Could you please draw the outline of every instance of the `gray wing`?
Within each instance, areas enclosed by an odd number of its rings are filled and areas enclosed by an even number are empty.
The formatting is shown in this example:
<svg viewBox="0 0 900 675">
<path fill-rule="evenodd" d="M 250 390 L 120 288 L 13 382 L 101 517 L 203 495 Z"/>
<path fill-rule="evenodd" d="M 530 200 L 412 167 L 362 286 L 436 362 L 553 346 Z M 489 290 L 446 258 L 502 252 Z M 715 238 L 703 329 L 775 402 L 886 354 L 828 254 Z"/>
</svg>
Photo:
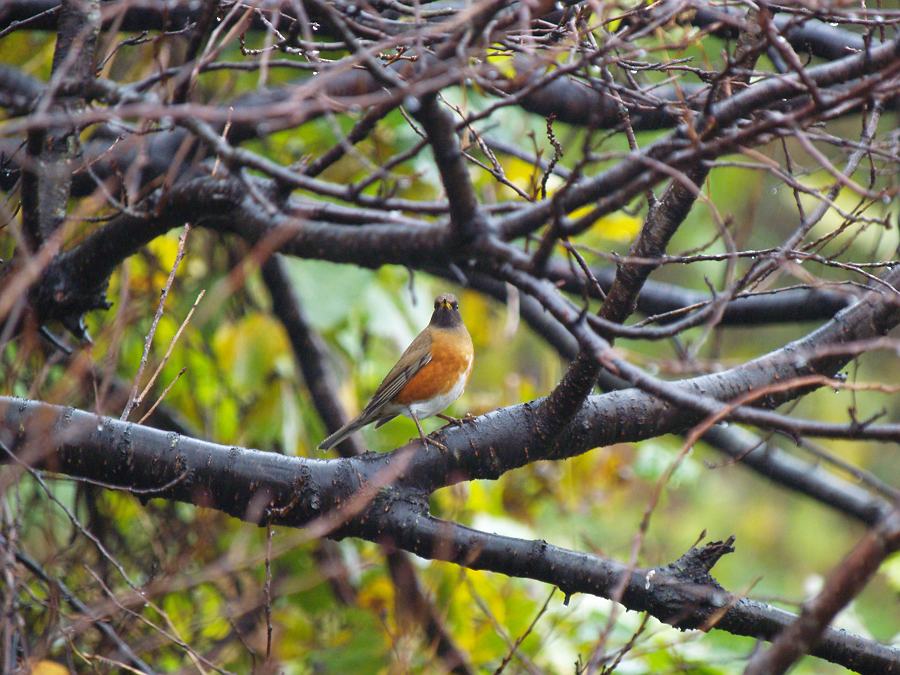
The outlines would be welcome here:
<svg viewBox="0 0 900 675">
<path fill-rule="evenodd" d="M 362 413 L 361 417 L 379 413 L 383 407 L 393 399 L 413 377 L 417 373 L 432 359 L 430 347 L 430 337 L 420 334 L 401 357 L 397 364 L 388 374 L 381 383 Z M 420 337 L 427 341 L 427 345 L 418 344 Z"/>
<path fill-rule="evenodd" d="M 383 415 L 383 409 L 403 388 L 419 370 L 431 361 L 431 337 L 424 332 L 418 335 L 401 356 L 397 363 L 387 375 L 376 390 L 371 399 L 359 416 L 329 436 L 319 444 L 319 448 L 325 450 L 339 443 L 356 430 L 376 420 L 388 421 L 397 414 Z"/>
</svg>

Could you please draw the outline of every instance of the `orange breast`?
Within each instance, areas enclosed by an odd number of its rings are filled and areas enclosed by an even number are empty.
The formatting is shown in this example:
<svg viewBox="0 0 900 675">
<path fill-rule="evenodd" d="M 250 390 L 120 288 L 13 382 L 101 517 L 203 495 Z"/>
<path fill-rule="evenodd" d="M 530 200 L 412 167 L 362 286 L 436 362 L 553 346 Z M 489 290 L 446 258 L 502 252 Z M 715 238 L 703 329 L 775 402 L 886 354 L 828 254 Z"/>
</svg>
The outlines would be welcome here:
<svg viewBox="0 0 900 675">
<path fill-rule="evenodd" d="M 464 374 L 467 378 L 471 369 L 473 350 L 471 339 L 467 331 L 454 329 L 450 330 L 432 328 L 432 360 L 416 373 L 394 398 L 392 402 L 404 405 L 409 405 L 417 402 L 426 401 L 450 391 Z"/>
</svg>

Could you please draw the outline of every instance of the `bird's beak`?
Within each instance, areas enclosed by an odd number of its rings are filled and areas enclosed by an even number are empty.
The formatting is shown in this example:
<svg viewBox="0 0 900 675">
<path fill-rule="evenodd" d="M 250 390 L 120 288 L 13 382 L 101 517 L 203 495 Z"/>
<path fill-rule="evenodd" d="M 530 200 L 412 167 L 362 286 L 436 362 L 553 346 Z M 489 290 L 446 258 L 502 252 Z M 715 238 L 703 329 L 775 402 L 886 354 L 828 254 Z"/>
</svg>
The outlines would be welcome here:
<svg viewBox="0 0 900 675">
<path fill-rule="evenodd" d="M 444 299 L 441 303 L 441 306 L 443 309 L 452 310 L 452 305 L 449 300 Z"/>
</svg>

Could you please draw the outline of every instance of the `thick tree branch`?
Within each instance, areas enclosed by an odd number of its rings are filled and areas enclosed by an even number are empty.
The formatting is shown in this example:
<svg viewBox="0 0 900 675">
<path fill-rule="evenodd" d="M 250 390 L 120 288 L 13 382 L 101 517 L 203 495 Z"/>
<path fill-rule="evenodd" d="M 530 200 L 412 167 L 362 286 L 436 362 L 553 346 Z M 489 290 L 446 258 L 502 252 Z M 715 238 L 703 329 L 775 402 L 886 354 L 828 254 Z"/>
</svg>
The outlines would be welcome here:
<svg viewBox="0 0 900 675">
<path fill-rule="evenodd" d="M 716 560 L 731 549 L 728 543 L 690 552 L 676 564 L 651 570 L 629 568 L 620 563 L 555 547 L 544 542 L 530 542 L 480 532 L 428 517 L 423 492 L 401 485 L 376 489 L 386 456 L 331 460 L 313 460 L 218 445 L 70 409 L 0 396 L 0 439 L 20 460 L 82 477 L 98 477 L 129 489 L 159 489 L 156 496 L 216 508 L 249 522 L 311 527 L 313 535 L 356 536 L 377 541 L 389 540 L 420 555 L 454 561 L 460 564 L 553 583 L 568 593 L 585 592 L 608 596 L 626 578 L 625 606 L 640 611 L 650 611 L 662 620 L 683 627 L 715 627 L 739 634 L 770 638 L 794 618 L 789 613 L 736 597 L 725 591 L 707 574 Z M 813 653 L 845 665 L 851 663 L 862 672 L 878 673 L 899 656 L 897 650 L 836 631 L 829 631 Z"/>
<path fill-rule="evenodd" d="M 351 228 L 308 220 L 308 210 L 302 208 L 275 214 L 262 211 L 259 204 L 239 180 L 198 178 L 183 183 L 164 194 L 158 194 L 143 206 L 151 217 L 123 214 L 95 232 L 76 248 L 57 256 L 48 267 L 41 282 L 32 290 L 32 303 L 44 321 L 106 307 L 105 290 L 110 275 L 120 262 L 169 229 L 185 222 L 238 234 L 251 244 L 271 238 L 274 247 L 286 254 L 348 262 L 374 267 L 389 262 L 403 263 L 417 259 L 423 262 L 441 257 L 451 241 L 451 234 L 445 225 L 425 225 L 415 228 L 399 225 L 367 225 Z"/>
<path fill-rule="evenodd" d="M 28 112 L 43 93 L 45 87 L 43 83 L 18 69 L 4 64 L 0 64 L 0 107 L 7 109 L 13 115 L 20 115 Z"/>
<path fill-rule="evenodd" d="M 608 597 L 624 587 L 620 602 L 629 609 L 648 612 L 657 618 L 682 628 L 722 629 L 735 634 L 770 640 L 792 622 L 794 615 L 757 602 L 737 597 L 724 590 L 708 573 L 721 556 L 732 551 L 732 540 L 711 543 L 700 549 L 692 549 L 673 564 L 647 570 L 560 548 L 543 541 L 531 542 L 478 531 L 421 514 L 407 503 L 396 502 L 385 508 L 385 515 L 380 518 L 386 534 L 394 538 L 396 543 L 426 557 L 434 557 L 474 568 L 500 572 L 511 576 L 532 578 L 556 585 L 567 595 L 579 592 Z M 873 646 L 865 640 L 842 631 L 827 629 L 830 644 L 825 638 L 809 652 L 862 673 L 895 673 L 900 662 L 900 650 L 882 645 Z"/>
<path fill-rule="evenodd" d="M 80 316 L 86 311 L 107 307 L 104 291 L 110 275 L 120 262 L 166 231 L 188 222 L 226 232 L 236 232 L 252 244 L 272 237 L 273 246 L 284 253 L 374 267 L 388 262 L 428 268 L 431 260 L 445 265 L 453 236 L 446 225 L 386 216 L 387 222 L 348 228 L 317 220 L 322 218 L 338 220 L 354 216 L 352 210 L 310 203 L 287 202 L 277 214 L 265 213 L 239 180 L 206 177 L 182 182 L 165 194 L 156 194 L 141 206 L 150 216 L 122 214 L 103 226 L 76 247 L 56 257 L 31 292 L 33 305 L 43 321 Z M 776 294 L 737 298 L 725 305 L 723 322 L 739 324 L 829 317 L 848 300 L 842 293 L 798 289 Z M 708 301 L 703 294 L 648 281 L 637 305 L 647 312 L 678 309 Z M 578 281 L 565 266 L 551 260 L 549 278 L 566 282 L 566 289 L 576 293 Z M 620 327 L 618 334 L 649 337 L 666 329 Z M 610 270 L 594 270 L 603 287 L 609 288 L 613 274 Z M 260 193 L 274 193 L 274 185 L 258 183 Z M 356 209 L 357 215 L 377 217 L 377 213 Z"/>
<path fill-rule="evenodd" d="M 73 304 L 48 312 L 49 317 L 77 311 L 80 304 L 73 299 L 80 295 L 87 301 L 118 263 L 164 231 L 178 226 L 195 215 L 195 209 L 179 212 L 179 205 L 191 200 L 188 194 L 193 191 L 198 202 L 207 206 L 209 215 L 229 211 L 227 202 L 216 207 L 211 203 L 214 199 L 225 200 L 231 195 L 231 209 L 242 209 L 245 203 L 241 197 L 239 188 L 233 191 L 221 189 L 215 178 L 190 185 L 179 185 L 165 208 L 157 210 L 154 224 L 124 214 L 89 238 L 88 242 L 70 251 L 53 265 L 59 269 L 47 278 L 58 276 L 66 277 L 65 283 L 53 282 L 68 290 L 61 296 L 40 292 L 40 296 L 57 305 Z M 720 325 L 763 325 L 788 321 L 805 321 L 829 318 L 853 299 L 849 292 L 812 288 L 739 295 L 728 302 L 722 311 Z M 647 279 L 637 300 L 637 310 L 646 315 L 675 313 L 690 308 L 700 309 L 711 301 L 707 294 Z M 428 227 L 426 223 L 412 219 L 405 219 L 372 210 L 345 208 L 320 202 L 295 202 L 287 210 L 313 219 L 359 223 L 361 218 L 383 219 L 387 222 L 408 223 L 417 227 Z M 171 156 L 184 139 L 182 135 L 153 136 L 146 154 L 150 161 L 144 168 L 144 178 L 150 179 L 169 166 Z M 586 291 L 594 297 L 599 297 L 595 289 L 576 276 L 568 265 L 552 259 L 547 266 L 547 276 L 571 293 L 580 294 Z M 611 288 L 615 270 L 610 268 L 594 268 L 592 272 L 605 293 Z M 266 230 L 256 208 L 250 207 L 240 215 L 251 216 L 243 230 L 249 233 L 251 224 L 257 223 Z M 355 262 L 368 265 L 379 264 L 372 254 L 381 249 L 377 247 Z M 414 230 L 407 235 L 380 230 L 383 236 L 419 239 Z M 411 255 L 406 259 L 393 260 L 406 264 L 418 263 L 418 256 Z M 652 337 L 651 332 L 632 329 L 636 336 Z M 152 201 L 143 208 L 151 211 L 155 208 Z M 107 175 L 94 164 L 96 174 Z M 88 302 L 82 307 L 104 306 Z M 210 221 L 208 225 L 217 226 L 220 221 Z M 403 250 L 415 250 L 411 248 L 404 244 Z M 79 192 L 76 176 L 75 191 Z"/>
</svg>

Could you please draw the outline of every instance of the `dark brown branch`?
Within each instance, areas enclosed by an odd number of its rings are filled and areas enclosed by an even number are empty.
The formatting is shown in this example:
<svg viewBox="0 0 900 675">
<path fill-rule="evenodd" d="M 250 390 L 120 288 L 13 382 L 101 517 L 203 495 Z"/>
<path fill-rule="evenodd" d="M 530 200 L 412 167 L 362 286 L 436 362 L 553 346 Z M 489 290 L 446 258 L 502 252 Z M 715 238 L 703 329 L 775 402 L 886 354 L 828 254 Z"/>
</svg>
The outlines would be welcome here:
<svg viewBox="0 0 900 675">
<path fill-rule="evenodd" d="M 308 220 L 303 209 L 291 214 L 270 214 L 263 212 L 240 181 L 232 179 L 197 178 L 183 183 L 164 194 L 157 194 L 144 205 L 152 218 L 123 214 L 95 232 L 76 248 L 57 256 L 48 268 L 42 280 L 32 291 L 32 304 L 43 321 L 79 315 L 86 311 L 106 307 L 105 288 L 111 273 L 124 259 L 161 234 L 184 222 L 237 233 L 251 244 L 272 236 L 282 253 L 376 266 L 391 262 L 405 263 L 417 259 L 422 263 L 442 257 L 450 242 L 449 230 L 443 225 L 423 225 L 417 228 L 399 225 L 370 225 L 351 228 Z"/>
<path fill-rule="evenodd" d="M 506 471 L 538 459 L 570 457 L 594 447 L 649 438 L 690 427 L 705 417 L 704 411 L 694 410 L 695 397 L 681 410 L 646 392 L 631 389 L 590 397 L 566 432 L 551 447 L 543 447 L 533 435 L 533 403 L 498 410 L 461 427 L 446 427 L 439 436 L 450 451 L 420 450 L 409 460 L 396 484 L 428 492 L 466 479 L 495 478 Z M 181 466 L 181 471 L 175 471 L 176 457 L 206 456 L 198 448 L 211 446 L 189 439 L 181 439 L 187 448 L 173 454 L 165 437 L 151 442 L 159 432 L 142 428 L 110 427 L 106 421 L 98 430 L 95 417 L 85 414 L 80 422 L 87 439 L 99 449 L 113 428 L 127 439 L 124 448 L 142 448 L 143 475 L 134 462 L 118 468 L 105 461 L 87 460 L 71 450 L 57 452 L 57 460 L 72 471 L 100 472 L 108 483 L 129 485 L 128 471 L 134 470 L 146 483 L 142 488 L 163 486 L 186 470 L 201 473 L 172 487 L 169 495 L 190 501 L 195 491 L 207 492 L 217 507 L 240 516 L 241 504 L 249 504 L 257 491 L 272 495 L 275 504 L 291 501 L 290 459 L 253 453 L 231 457 L 222 449 L 227 476 L 244 476 L 244 485 L 229 479 L 224 487 L 217 483 L 209 468 Z M 882 294 L 873 291 L 824 326 L 803 339 L 742 366 L 727 371 L 667 385 L 680 392 L 703 392 L 705 396 L 727 401 L 749 390 L 814 372 L 833 373 L 851 358 L 844 353 L 815 356 L 815 348 L 884 334 L 900 322 L 900 306 Z M 371 457 L 310 463 L 310 484 L 318 486 L 316 498 L 292 508 L 285 524 L 300 524 L 316 517 L 322 509 L 346 499 L 346 493 L 336 492 L 329 480 L 344 476 L 343 490 L 357 491 L 359 482 L 390 466 L 404 451 Z M 19 429 L 15 419 L 29 409 L 53 409 L 7 399 L 7 429 Z M 768 402 L 769 406 L 804 392 L 795 390 L 782 393 Z M 255 468 L 262 461 L 275 464 L 264 471 L 265 479 L 260 483 Z M 203 478 L 202 486 L 194 481 Z"/>
<path fill-rule="evenodd" d="M 501 85 L 501 91 L 511 95 L 526 87 L 532 87 L 519 98 L 518 103 L 524 110 L 545 117 L 552 115 L 560 122 L 599 129 L 620 128 L 622 121 L 619 105 L 609 91 L 602 88 L 602 84 L 590 84 L 568 76 L 557 77 L 538 87 L 533 87 L 542 64 L 537 58 L 533 61 L 516 60 L 517 71 L 528 74 Z M 670 86 L 653 89 L 645 93 L 620 86 L 615 87 L 616 97 L 621 98 L 630 117 L 632 128 L 636 131 L 642 131 L 671 128 L 683 120 L 686 107 L 698 112 L 702 103 L 702 94 L 709 91 L 705 85 L 685 84 L 678 87 Z"/>
<path fill-rule="evenodd" d="M 44 90 L 43 83 L 18 69 L 11 66 L 0 64 L 0 107 L 7 109 L 11 115 L 20 115 L 29 112 Z"/>
<path fill-rule="evenodd" d="M 436 96 L 427 96 L 418 101 L 419 109 L 413 113 L 424 128 L 432 150 L 450 206 L 450 217 L 456 244 L 462 246 L 470 243 L 487 232 L 490 226 L 479 205 L 460 146 L 452 116 L 448 111 L 442 108 Z"/>
<path fill-rule="evenodd" d="M 779 14 L 774 17 L 774 25 L 795 50 L 804 51 L 824 59 L 835 60 L 856 52 L 863 51 L 866 47 L 866 40 L 859 34 L 833 26 L 817 19 L 801 18 L 788 14 Z M 741 20 L 740 16 L 734 11 L 727 8 L 700 5 L 693 14 L 691 22 L 698 27 L 712 28 L 715 34 L 724 37 L 736 37 Z"/>
<path fill-rule="evenodd" d="M 688 214 L 697 197 L 708 172 L 708 167 L 698 166 L 688 171 L 685 177 L 693 186 L 686 186 L 681 180 L 673 178 L 660 202 L 653 204 L 637 239 L 628 253 L 632 257 L 653 259 L 665 254 L 669 241 Z M 634 311 L 643 287 L 650 274 L 658 266 L 651 264 L 624 263 L 618 266 L 615 278 L 608 291 L 600 313 L 601 318 L 622 324 Z"/>
<path fill-rule="evenodd" d="M 786 320 L 797 322 L 829 319 L 853 301 L 853 292 L 816 287 L 783 289 L 755 294 L 740 294 L 730 300 L 724 309 L 718 325 L 759 326 Z M 648 279 L 644 281 L 636 302 L 636 310 L 647 317 L 678 312 L 690 307 L 700 308 L 712 301 L 710 294 Z M 552 260 L 548 270 L 548 277 L 561 285 L 562 290 L 578 295 L 587 292 L 597 299 L 601 299 L 590 284 L 585 286 L 584 279 L 575 275 L 569 266 Z M 605 293 L 609 292 L 616 273 L 614 268 L 592 268 L 592 273 Z"/>
<path fill-rule="evenodd" d="M 337 395 L 338 381 L 330 366 L 330 356 L 322 338 L 312 327 L 296 296 L 282 261 L 277 257 L 272 257 L 262 266 L 262 274 L 272 301 L 272 312 L 283 325 L 291 343 L 293 353 L 317 412 L 329 432 L 341 427 L 350 420 Z M 356 434 L 352 435 L 336 447 L 342 457 L 357 456 L 365 451 Z"/>
<path fill-rule="evenodd" d="M 250 522 L 312 527 L 317 535 L 356 536 L 375 541 L 393 540 L 394 545 L 428 556 L 521 577 L 534 578 L 559 586 L 567 593 L 585 592 L 608 596 L 628 573 L 623 603 L 631 609 L 653 612 L 658 618 L 683 628 L 705 625 L 714 616 L 713 626 L 733 633 L 769 638 L 793 620 L 794 616 L 759 603 L 734 598 L 707 574 L 714 562 L 731 548 L 727 542 L 689 553 L 675 564 L 652 570 L 628 568 L 620 563 L 538 542 L 525 541 L 480 532 L 429 517 L 422 491 L 399 484 L 374 491 L 368 481 L 377 479 L 391 455 L 322 461 L 288 457 L 194 440 L 76 410 L 0 396 L 0 438 L 21 460 L 82 477 L 99 476 L 130 488 L 159 488 L 167 476 L 184 474 L 186 478 L 159 491 L 156 496 L 215 508 Z M 813 653 L 843 664 L 853 664 L 863 672 L 883 672 L 884 665 L 898 658 L 898 650 L 837 631 L 828 631 Z M 371 498 L 358 515 L 352 505 L 362 492 Z"/>
<path fill-rule="evenodd" d="M 27 243 L 31 251 L 35 251 L 48 240 L 64 220 L 70 191 L 71 173 L 69 161 L 75 154 L 73 143 L 77 128 L 36 129 L 29 132 L 22 183 L 23 224 Z M 64 0 L 59 11 L 59 27 L 52 69 L 52 84 L 38 105 L 47 109 L 75 114 L 83 107 L 83 97 L 73 93 L 57 98 L 57 90 L 65 81 L 87 87 L 94 76 L 94 56 L 100 21 L 99 0 Z"/>
<path fill-rule="evenodd" d="M 877 522 L 891 507 L 890 503 L 854 483 L 842 479 L 818 463 L 813 463 L 800 459 L 740 427 L 731 425 L 726 428 L 715 426 L 707 431 L 702 438 L 710 446 L 757 473 L 791 490 L 810 497 L 864 523 L 871 524 Z"/>
<path fill-rule="evenodd" d="M 121 20 L 120 30 L 127 32 L 139 32 L 145 30 L 160 30 L 175 31 L 188 28 L 198 20 L 202 12 L 202 0 L 183 0 L 171 1 L 162 9 L 156 0 L 130 0 L 124 15 L 119 11 L 109 11 L 104 21 Z M 788 28 L 785 36 L 795 49 L 828 59 L 842 58 L 851 50 L 862 49 L 862 39 L 859 35 L 814 19 L 798 21 L 792 15 L 776 15 L 776 26 L 783 31 Z M 59 0 L 7 0 L 0 12 L 0 30 L 8 28 L 15 22 L 27 22 L 17 29 L 53 31 L 57 28 Z M 713 7 L 698 3 L 691 15 L 691 23 L 700 27 L 715 27 L 716 34 L 723 37 L 736 37 L 740 16 L 722 7 Z M 291 3 L 283 0 L 270 0 L 257 4 L 267 10 L 280 9 L 293 21 Z M 254 16 L 249 30 L 269 31 L 271 26 Z M 634 22 L 625 21 L 623 27 Z M 313 14 L 310 19 L 321 19 Z"/>
<path fill-rule="evenodd" d="M 421 626 L 436 652 L 449 672 L 462 675 L 474 672 L 468 662 L 468 658 L 455 644 L 447 631 L 437 605 L 431 601 L 422 587 L 417 572 L 409 555 L 404 551 L 388 551 L 387 556 L 387 563 L 395 591 L 398 617 L 400 621 L 408 621 L 413 626 Z"/>
<path fill-rule="evenodd" d="M 708 572 L 723 555 L 733 551 L 732 540 L 711 543 L 702 548 L 692 548 L 675 563 L 652 569 L 631 569 L 623 564 L 560 548 L 542 541 L 527 542 L 494 534 L 489 534 L 423 515 L 407 504 L 398 501 L 379 519 L 385 532 L 394 538 L 396 543 L 425 557 L 435 557 L 478 569 L 497 571 L 511 576 L 532 578 L 556 585 L 567 595 L 579 592 L 608 597 L 624 586 L 621 601 L 628 609 L 648 612 L 666 622 L 681 628 L 711 627 L 768 641 L 791 623 L 793 615 L 764 604 L 736 597 L 723 589 Z M 871 675 L 893 672 L 900 657 L 900 650 L 882 645 L 871 647 L 865 639 L 834 629 L 827 629 L 828 643 L 824 637 L 809 653 Z"/>
</svg>

